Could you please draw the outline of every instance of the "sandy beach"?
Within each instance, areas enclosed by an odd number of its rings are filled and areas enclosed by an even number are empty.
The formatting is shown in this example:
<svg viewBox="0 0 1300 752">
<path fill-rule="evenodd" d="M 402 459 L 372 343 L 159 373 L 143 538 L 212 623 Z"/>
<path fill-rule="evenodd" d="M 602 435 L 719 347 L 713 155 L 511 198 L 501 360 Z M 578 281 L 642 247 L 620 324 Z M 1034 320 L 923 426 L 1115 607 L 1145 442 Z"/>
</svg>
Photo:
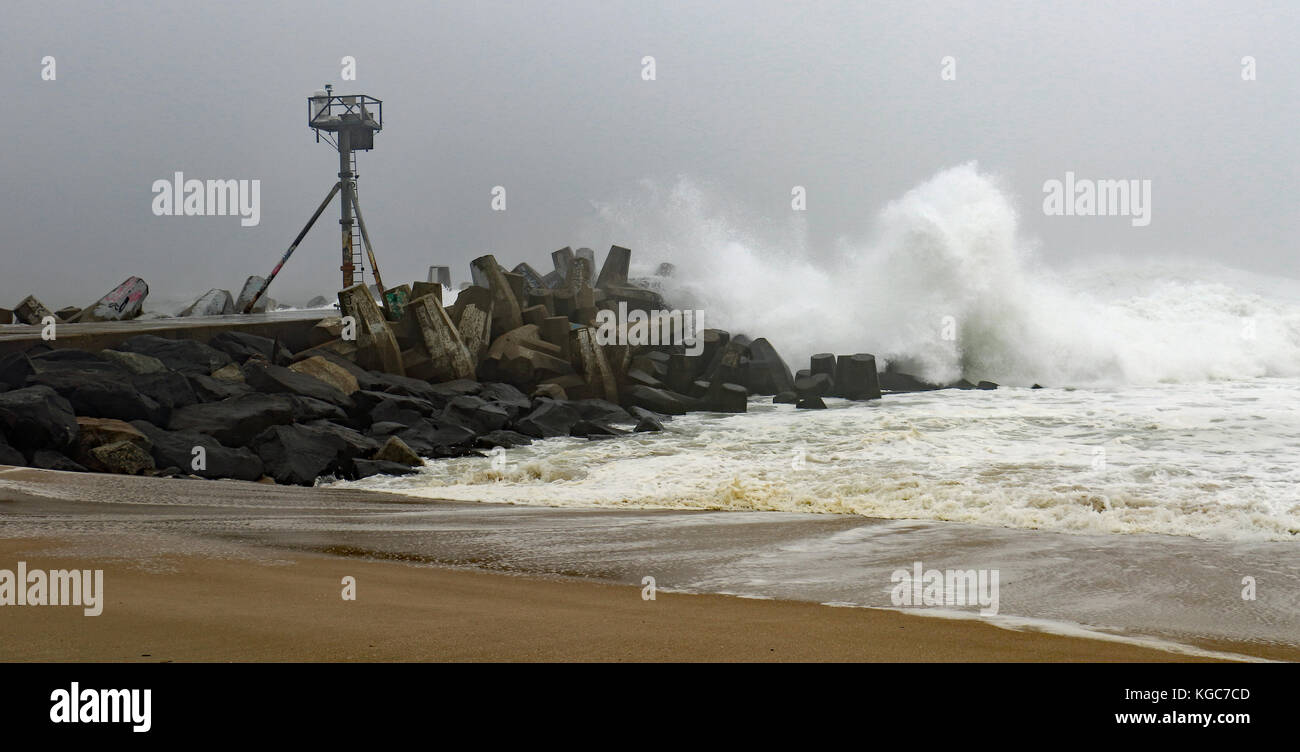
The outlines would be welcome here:
<svg viewBox="0 0 1300 752">
<path fill-rule="evenodd" d="M 640 588 L 574 581 L 560 581 L 393 563 L 285 553 L 284 558 L 266 560 L 165 556 L 143 567 L 126 562 L 104 563 L 106 602 L 102 616 L 86 618 L 77 607 L 7 607 L 0 610 L 0 630 L 19 637 L 0 645 L 0 661 L 992 661 L 1189 661 L 1189 657 L 1140 647 L 1038 633 L 1015 632 L 979 623 L 927 618 L 879 610 L 834 608 L 815 604 L 659 592 L 653 601 L 642 600 Z M 88 566 L 85 559 L 67 556 L 65 541 L 22 539 L 0 541 L 0 563 L 21 560 L 50 569 Z M 342 577 L 357 578 L 356 601 L 342 600 Z"/>
</svg>

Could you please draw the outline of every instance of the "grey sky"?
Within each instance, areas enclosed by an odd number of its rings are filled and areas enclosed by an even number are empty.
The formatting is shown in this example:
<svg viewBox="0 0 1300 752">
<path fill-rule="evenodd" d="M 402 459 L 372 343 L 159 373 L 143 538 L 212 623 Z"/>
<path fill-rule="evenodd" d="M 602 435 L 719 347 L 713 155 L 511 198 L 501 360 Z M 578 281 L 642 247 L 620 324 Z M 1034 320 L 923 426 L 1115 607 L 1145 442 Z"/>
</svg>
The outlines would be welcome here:
<svg viewBox="0 0 1300 752">
<path fill-rule="evenodd" d="M 829 252 L 838 238 L 865 236 L 879 207 L 946 167 L 972 160 L 1004 179 L 1047 261 L 1114 253 L 1188 256 L 1299 278 L 1297 189 L 1300 8 L 1295 2 L 931 3 L 651 2 L 262 2 L 105 4 L 88 2 L 12 4 L 0 26 L 0 84 L 8 100 L 0 214 L 4 229 L 0 305 L 10 307 L 30 291 L 53 307 L 85 304 L 132 273 L 147 278 L 157 299 L 180 299 L 213 287 L 237 288 L 247 274 L 268 272 L 335 178 L 336 158 L 305 126 L 305 97 L 328 81 L 341 93 L 365 92 L 385 100 L 386 128 L 359 161 L 361 199 L 388 284 L 422 278 L 429 263 L 449 263 L 459 281 L 473 256 L 492 251 L 505 263 L 544 263 L 550 250 L 568 244 L 604 249 L 623 238 L 601 235 L 592 203 L 635 198 L 642 178 L 669 184 L 684 175 L 754 216 L 789 223 L 791 185 L 808 187 L 808 249 Z M 1081 177 L 1151 179 L 1153 187 L 1152 225 L 1136 229 L 1124 218 L 1048 218 L 1041 213 L 1042 183 L 1069 170 Z M 261 179 L 261 225 L 243 229 L 236 217 L 154 217 L 150 184 L 179 170 L 192 177 Z M 270 294 L 289 303 L 338 289 L 337 210 L 331 210 L 300 249 Z M 340 82 L 340 57 L 358 60 L 358 81 Z M 490 211 L 492 186 L 508 189 L 508 211 Z M 57 58 L 57 81 L 40 80 L 44 55 Z M 957 80 L 939 79 L 943 56 L 957 58 Z M 1241 58 L 1257 59 L 1258 81 L 1242 81 Z M 656 57 L 657 81 L 640 79 L 644 55 Z"/>
</svg>

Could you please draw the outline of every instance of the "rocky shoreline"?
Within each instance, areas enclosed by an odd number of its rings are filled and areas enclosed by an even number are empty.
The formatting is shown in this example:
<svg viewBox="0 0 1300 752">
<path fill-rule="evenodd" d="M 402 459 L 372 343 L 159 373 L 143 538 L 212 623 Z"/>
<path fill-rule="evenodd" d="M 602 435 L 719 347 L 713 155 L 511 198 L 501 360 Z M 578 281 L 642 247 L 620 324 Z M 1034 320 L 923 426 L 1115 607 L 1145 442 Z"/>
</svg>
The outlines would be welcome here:
<svg viewBox="0 0 1300 752">
<path fill-rule="evenodd" d="M 318 479 L 411 473 L 428 459 L 475 455 L 563 435 L 596 439 L 661 429 L 672 416 L 694 411 L 745 412 L 749 396 L 762 395 L 803 408 L 824 408 L 823 398 L 880 399 L 882 389 L 936 389 L 905 374 L 878 373 L 872 354 L 814 355 L 809 369 L 793 374 L 770 342 L 716 329 L 683 332 L 651 280 L 628 279 L 629 250 L 613 246 L 597 276 L 592 251 L 564 249 L 553 253 L 554 270 L 543 275 L 524 263 L 507 272 L 490 254 L 472 261 L 473 284 L 461 290 L 452 305 L 442 306 L 442 284 L 419 282 L 383 291 L 381 302 L 362 284 L 339 292 L 340 316 L 324 319 L 311 332 L 310 347 L 294 353 L 275 339 L 237 331 L 220 332 L 203 341 L 141 334 L 95 353 L 46 341 L 0 359 L 0 463 L 63 470 L 248 480 L 312 486 Z M 647 320 L 666 335 L 644 342 Z M 616 312 L 619 338 L 602 337 Z M 625 336 L 642 323 L 641 339 Z"/>
</svg>

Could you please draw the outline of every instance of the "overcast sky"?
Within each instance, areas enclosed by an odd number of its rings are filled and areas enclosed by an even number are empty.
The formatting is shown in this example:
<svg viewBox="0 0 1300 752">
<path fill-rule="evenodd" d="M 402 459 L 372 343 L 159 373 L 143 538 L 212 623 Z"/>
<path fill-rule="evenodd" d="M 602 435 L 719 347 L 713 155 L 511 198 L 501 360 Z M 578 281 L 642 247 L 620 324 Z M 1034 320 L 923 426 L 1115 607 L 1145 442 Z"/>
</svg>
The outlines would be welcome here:
<svg viewBox="0 0 1300 752">
<path fill-rule="evenodd" d="M 337 157 L 306 128 L 306 96 L 328 82 L 340 93 L 367 93 L 384 100 L 385 129 L 359 161 L 361 201 L 387 283 L 423 279 L 429 264 L 448 263 L 460 282 L 472 257 L 491 251 L 508 267 L 523 259 L 542 266 L 555 247 L 618 243 L 594 221 L 597 204 L 634 201 L 645 179 L 664 186 L 685 177 L 754 216 L 789 223 L 792 185 L 806 186 L 809 254 L 868 233 L 880 206 L 945 168 L 975 159 L 1015 194 L 1025 230 L 1051 263 L 1100 254 L 1173 255 L 1212 260 L 1270 274 L 1299 277 L 1297 175 L 1300 170 L 1300 5 L 1295 2 L 652 2 L 330 2 L 84 2 L 10 3 L 0 24 L 0 79 L 8 125 L 0 152 L 1 307 L 33 292 L 51 307 L 86 304 L 131 274 L 146 278 L 156 298 L 179 298 L 218 286 L 236 291 L 246 275 L 268 272 L 336 178 Z M 1152 180 L 1151 224 L 1140 229 L 1120 217 L 1044 217 L 1043 182 L 1071 171 L 1084 178 Z M 191 178 L 261 180 L 261 222 L 247 229 L 234 217 L 155 217 L 151 184 L 177 171 Z M 332 207 L 299 250 L 270 294 L 287 303 L 338 290 L 337 210 Z M 492 212 L 490 191 L 499 184 L 507 189 L 507 211 Z M 341 57 L 357 58 L 357 81 L 340 80 Z M 57 80 L 42 81 L 42 57 L 55 57 Z M 956 58 L 956 80 L 941 80 L 941 59 Z M 1257 81 L 1242 80 L 1242 57 L 1255 58 Z M 642 57 L 655 57 L 656 80 L 642 80 Z"/>
</svg>

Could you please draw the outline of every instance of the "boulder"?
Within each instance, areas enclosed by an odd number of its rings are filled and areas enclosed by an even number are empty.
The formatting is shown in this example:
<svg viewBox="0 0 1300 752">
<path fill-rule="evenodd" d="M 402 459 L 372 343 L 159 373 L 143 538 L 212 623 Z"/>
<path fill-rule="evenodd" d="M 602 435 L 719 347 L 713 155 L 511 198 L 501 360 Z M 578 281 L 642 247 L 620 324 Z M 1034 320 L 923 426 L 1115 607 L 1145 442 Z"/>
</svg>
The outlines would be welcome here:
<svg viewBox="0 0 1300 752">
<path fill-rule="evenodd" d="M 695 404 L 689 397 L 664 389 L 660 389 L 638 385 L 628 387 L 622 404 L 632 407 L 639 407 L 651 410 L 655 412 L 670 415 L 683 415 Z"/>
<path fill-rule="evenodd" d="M 29 377 L 29 383 L 49 387 L 66 399 L 75 413 L 83 416 L 129 420 L 141 419 L 153 422 L 166 420 L 170 411 L 151 397 L 143 394 L 134 386 L 129 375 L 123 372 L 92 369 L 73 369 L 69 368 L 42 372 Z"/>
<path fill-rule="evenodd" d="M 353 407 L 353 401 L 340 390 L 326 382 L 306 374 L 260 360 L 251 360 L 244 365 L 245 378 L 249 386 L 261 392 L 272 394 L 293 394 L 318 400 L 346 409 Z"/>
<path fill-rule="evenodd" d="M 483 385 L 477 396 L 504 409 L 512 420 L 519 415 L 531 410 L 531 400 L 521 391 L 512 385 L 503 383 L 489 383 Z"/>
<path fill-rule="evenodd" d="M 377 460 L 356 459 L 352 461 L 353 477 L 359 479 L 379 475 L 385 475 L 400 476 L 416 473 L 418 468 L 399 463 Z"/>
<path fill-rule="evenodd" d="M 214 288 L 203 294 L 191 304 L 176 315 L 180 317 L 227 315 L 236 312 L 234 300 L 232 294 L 226 290 Z"/>
<path fill-rule="evenodd" d="M 472 446 L 476 439 L 476 435 L 472 430 L 459 426 L 451 425 L 440 427 L 427 420 L 422 420 L 395 435 L 423 457 L 436 457 L 463 456 L 465 452 L 459 452 L 454 450 Z"/>
<path fill-rule="evenodd" d="M 242 380 L 242 371 L 240 371 L 241 378 L 237 381 L 222 379 L 215 376 L 193 375 L 187 377 L 199 402 L 216 402 L 233 397 L 253 393 L 253 389 Z"/>
<path fill-rule="evenodd" d="M 605 422 L 597 420 L 581 420 L 570 429 L 571 436 L 593 439 L 606 438 L 624 435 L 631 433 L 627 430 L 614 427 Z"/>
<path fill-rule="evenodd" d="M 155 463 L 149 451 L 133 441 L 123 440 L 94 447 L 88 451 L 92 461 L 89 468 L 106 472 L 129 475 L 135 475 L 155 468 Z"/>
<path fill-rule="evenodd" d="M 349 447 L 343 439 L 331 433 L 299 425 L 274 425 L 258 434 L 250 446 L 262 460 L 265 473 L 279 484 L 313 486 L 318 477 L 331 474 L 337 474 L 346 469 L 350 462 L 348 457 Z"/>
<path fill-rule="evenodd" d="M 380 441 L 345 426 L 330 422 L 326 420 L 315 420 L 303 424 L 308 427 L 335 435 L 342 439 L 349 447 L 349 457 L 367 457 L 379 450 L 382 445 Z"/>
<path fill-rule="evenodd" d="M 151 335 L 144 334 L 132 337 L 112 348 L 119 351 L 147 355 L 157 359 L 169 368 L 187 375 L 202 374 L 207 375 L 231 363 L 232 359 L 228 354 L 200 342 L 186 339 L 173 340 Z"/>
<path fill-rule="evenodd" d="M 375 453 L 371 459 L 378 461 L 390 462 L 412 467 L 418 467 L 424 464 L 422 458 L 397 436 L 390 436 L 383 446 Z"/>
<path fill-rule="evenodd" d="M 288 368 L 297 373 L 314 378 L 332 387 L 344 395 L 350 395 L 360 389 L 356 376 L 349 370 L 322 356 L 315 356 L 292 364 Z"/>
<path fill-rule="evenodd" d="M 0 382 L 11 388 L 20 388 L 26 385 L 27 378 L 34 373 L 36 369 L 27 353 L 17 352 L 0 357 Z"/>
<path fill-rule="evenodd" d="M 174 431 L 192 431 L 212 436 L 224 445 L 233 447 L 246 446 L 259 434 L 270 427 L 292 423 L 298 406 L 288 395 L 255 393 L 233 397 L 219 402 L 195 404 L 173 411 L 167 428 Z"/>
<path fill-rule="evenodd" d="M 119 420 L 78 416 L 76 420 L 78 425 L 78 437 L 75 443 L 77 459 L 84 464 L 89 464 L 85 461 L 92 448 L 121 441 L 133 442 L 148 452 L 153 445 L 146 435 L 129 423 Z"/>
<path fill-rule="evenodd" d="M 80 312 L 70 323 L 81 323 L 131 320 L 141 315 L 143 303 L 149 293 L 149 286 L 139 277 L 130 277 L 100 299 Z"/>
<path fill-rule="evenodd" d="M 773 404 L 794 404 L 798 402 L 798 395 L 793 391 L 785 391 L 774 396 L 772 400 Z"/>
<path fill-rule="evenodd" d="M 639 419 L 633 430 L 635 433 L 650 432 L 659 432 L 663 430 L 662 422 L 655 418 L 650 416 L 646 416 Z"/>
<path fill-rule="evenodd" d="M 567 403 L 549 400 L 542 400 L 539 405 L 524 417 L 516 422 L 516 428 L 519 432 L 534 438 L 548 438 L 562 436 L 568 436 L 572 427 L 582 419 L 578 411 Z"/>
<path fill-rule="evenodd" d="M 796 408 L 803 409 L 826 409 L 826 406 L 823 400 L 819 397 L 813 396 L 802 398 L 796 403 Z"/>
<path fill-rule="evenodd" d="M 210 479 L 221 478 L 255 481 L 263 476 L 263 465 L 259 456 L 246 448 L 229 448 L 212 436 L 190 430 L 174 431 L 165 430 L 145 421 L 133 421 L 130 425 L 148 438 L 151 444 L 150 452 L 156 467 L 176 467 L 187 473 Z M 196 467 L 196 448 L 202 448 L 203 463 Z"/>
<path fill-rule="evenodd" d="M 497 447 L 508 448 L 532 444 L 533 439 L 523 434 L 508 430 L 496 430 L 477 437 L 475 445 L 481 448 L 489 449 Z"/>
<path fill-rule="evenodd" d="M 626 410 L 622 407 L 606 400 L 589 398 L 574 401 L 570 403 L 580 414 L 584 420 L 607 422 L 634 422 L 635 418 Z"/>
<path fill-rule="evenodd" d="M 41 449 L 33 452 L 31 467 L 52 470 L 71 472 L 88 472 L 87 468 L 76 462 L 60 452 L 52 449 Z"/>
<path fill-rule="evenodd" d="M 115 365 L 133 374 L 141 375 L 162 373 L 171 371 L 163 362 L 151 356 L 135 353 L 104 349 L 98 354 L 102 359 Z"/>
<path fill-rule="evenodd" d="M 19 466 L 23 466 L 27 464 L 27 460 L 23 453 L 8 444 L 4 437 L 3 433 L 0 433 L 0 465 Z"/>
<path fill-rule="evenodd" d="M 163 409 L 164 414 L 170 414 L 171 410 L 196 403 L 200 400 L 187 377 L 179 372 L 168 370 L 157 372 L 130 375 L 130 381 L 139 393 L 156 401 Z"/>
<path fill-rule="evenodd" d="M 227 354 L 233 362 L 240 364 L 247 362 L 250 358 L 257 357 L 280 366 L 288 366 L 292 361 L 294 354 L 274 339 L 248 333 L 227 330 L 218 333 L 211 337 L 208 343 L 211 347 Z"/>
</svg>

